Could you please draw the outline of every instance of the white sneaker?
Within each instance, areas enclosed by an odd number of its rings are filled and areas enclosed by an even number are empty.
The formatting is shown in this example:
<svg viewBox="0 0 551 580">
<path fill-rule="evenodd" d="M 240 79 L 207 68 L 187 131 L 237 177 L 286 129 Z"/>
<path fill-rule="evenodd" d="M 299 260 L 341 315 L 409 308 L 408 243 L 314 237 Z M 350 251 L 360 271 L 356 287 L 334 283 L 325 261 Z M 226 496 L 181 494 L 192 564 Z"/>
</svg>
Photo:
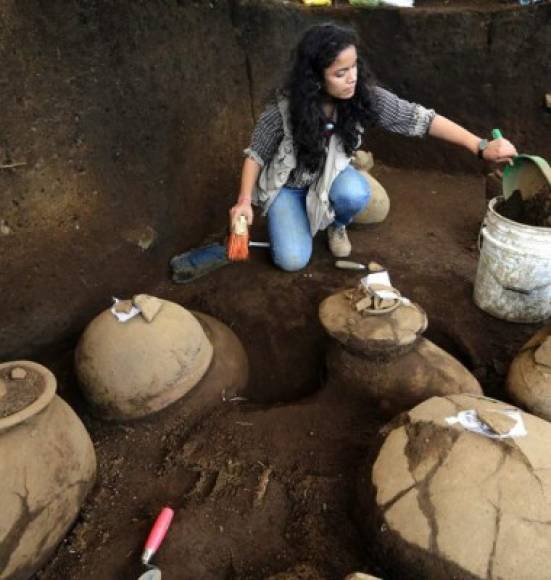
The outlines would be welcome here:
<svg viewBox="0 0 551 580">
<path fill-rule="evenodd" d="M 339 258 L 344 258 L 349 256 L 352 248 L 347 233 L 345 226 L 329 226 L 327 231 L 328 233 L 328 242 L 329 248 L 334 257 Z"/>
</svg>

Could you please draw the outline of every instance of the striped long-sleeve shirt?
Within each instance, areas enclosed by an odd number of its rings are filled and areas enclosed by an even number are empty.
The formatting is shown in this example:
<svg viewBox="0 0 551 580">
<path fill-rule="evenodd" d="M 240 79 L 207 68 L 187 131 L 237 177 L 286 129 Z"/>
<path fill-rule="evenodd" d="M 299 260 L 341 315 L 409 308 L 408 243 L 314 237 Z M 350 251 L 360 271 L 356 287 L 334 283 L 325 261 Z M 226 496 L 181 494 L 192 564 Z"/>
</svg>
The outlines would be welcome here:
<svg viewBox="0 0 551 580">
<path fill-rule="evenodd" d="M 435 111 L 414 103 L 401 99 L 391 92 L 376 85 L 372 90 L 372 104 L 375 115 L 374 120 L 375 125 L 392 132 L 414 137 L 422 137 L 426 134 L 435 115 Z M 270 162 L 283 138 L 283 122 L 280 111 L 276 104 L 271 104 L 265 110 L 260 117 L 254 129 L 249 147 L 245 150 L 245 154 L 256 161 L 262 166 Z M 307 187 L 317 178 L 317 173 L 309 171 L 300 165 L 300 159 L 299 164 L 291 174 L 287 185 L 294 187 Z"/>
</svg>

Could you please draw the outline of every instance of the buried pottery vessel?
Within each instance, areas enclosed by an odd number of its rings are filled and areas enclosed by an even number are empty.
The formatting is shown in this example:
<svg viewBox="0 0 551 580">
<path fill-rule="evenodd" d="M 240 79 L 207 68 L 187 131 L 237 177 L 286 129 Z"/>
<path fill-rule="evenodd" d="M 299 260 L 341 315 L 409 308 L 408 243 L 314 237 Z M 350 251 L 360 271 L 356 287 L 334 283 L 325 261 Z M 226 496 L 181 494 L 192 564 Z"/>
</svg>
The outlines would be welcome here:
<svg viewBox="0 0 551 580">
<path fill-rule="evenodd" d="M 0 364 L 0 577 L 12 580 L 25 580 L 33 575 L 48 559 L 77 517 L 83 502 L 95 482 L 96 460 L 93 444 L 84 426 L 74 412 L 56 393 L 56 381 L 54 375 L 44 367 L 29 360 Z"/>
<path fill-rule="evenodd" d="M 366 207 L 360 212 L 354 216 L 353 223 L 362 225 L 367 224 L 374 224 L 383 222 L 386 218 L 390 210 L 390 199 L 385 189 L 378 180 L 377 180 L 370 174 L 364 171 L 359 171 L 367 179 L 371 193 L 371 197 Z"/>
<path fill-rule="evenodd" d="M 210 392 L 217 389 L 243 389 L 248 376 L 248 361 L 240 342 L 231 330 L 214 319 L 205 315 L 196 316 L 178 304 L 139 294 L 129 305 L 127 313 L 135 315 L 123 322 L 118 319 L 112 309 L 104 311 L 89 324 L 79 342 L 75 356 L 77 374 L 80 385 L 95 415 L 107 420 L 130 420 L 150 415 L 174 403 L 206 381 L 206 391 Z M 138 312 L 130 308 L 137 305 L 141 308 Z M 147 308 L 147 304 L 154 304 L 155 308 Z"/>
<path fill-rule="evenodd" d="M 135 305 L 130 302 L 128 311 L 121 313 L 135 316 L 125 321 L 117 319 L 115 308 L 103 311 L 87 326 L 78 344 L 75 355 L 76 370 L 79 384 L 95 415 L 108 420 L 124 420 L 138 418 L 159 411 L 179 399 L 191 390 L 207 371 L 213 356 L 213 347 L 196 318 L 180 305 L 167 301 L 156 299 L 161 307 L 149 321 L 143 313 L 132 309 Z"/>
<path fill-rule="evenodd" d="M 511 364 L 506 383 L 507 389 L 513 400 L 534 414 L 551 422 L 551 325 L 540 330 L 523 346 Z"/>
<path fill-rule="evenodd" d="M 359 311 L 355 306 L 365 300 L 360 289 L 340 291 L 323 301 L 320 307 L 320 319 L 326 330 L 334 339 L 329 346 L 326 357 L 328 386 L 350 395 L 366 400 L 385 414 L 392 415 L 409 408 L 432 396 L 459 393 L 483 394 L 481 388 L 475 377 L 453 357 L 421 335 L 427 327 L 427 316 L 418 304 L 396 302 L 380 309 L 366 309 Z"/>
<path fill-rule="evenodd" d="M 449 580 L 453 578 L 473 580 L 549 580 L 551 565 L 551 491 L 549 442 L 551 438 L 551 424 L 499 401 L 480 396 L 461 394 L 432 398 L 395 418 L 381 430 L 372 455 L 361 465 L 358 485 L 359 501 L 359 520 L 363 526 L 370 549 L 373 545 L 388 576 L 405 580 Z"/>
<path fill-rule="evenodd" d="M 351 162 L 354 167 L 361 173 L 368 182 L 371 193 L 370 199 L 366 207 L 360 212 L 354 216 L 353 222 L 357 224 L 371 224 L 380 223 L 384 221 L 388 215 L 390 208 L 390 200 L 387 192 L 380 182 L 369 173 L 374 165 L 372 156 L 364 151 L 357 151 Z"/>
<path fill-rule="evenodd" d="M 249 375 L 249 365 L 247 353 L 237 335 L 226 325 L 213 317 L 206 314 L 193 311 L 193 315 L 196 317 L 213 346 L 214 351 L 212 361 L 206 373 L 193 391 L 194 396 L 204 405 L 214 402 L 218 402 L 242 396 L 247 386 Z"/>
</svg>

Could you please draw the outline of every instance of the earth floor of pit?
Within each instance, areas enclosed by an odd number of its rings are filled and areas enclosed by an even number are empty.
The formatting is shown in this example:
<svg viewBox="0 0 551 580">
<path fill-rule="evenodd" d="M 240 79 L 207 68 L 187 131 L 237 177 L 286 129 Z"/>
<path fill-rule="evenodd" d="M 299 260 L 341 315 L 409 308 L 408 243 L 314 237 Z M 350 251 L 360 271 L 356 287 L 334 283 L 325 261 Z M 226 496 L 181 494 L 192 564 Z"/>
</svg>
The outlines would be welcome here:
<svg viewBox="0 0 551 580">
<path fill-rule="evenodd" d="M 98 456 L 98 481 L 77 522 L 48 565 L 36 576 L 42 580 L 132 579 L 140 576 L 140 553 L 151 522 L 164 504 L 175 508 L 176 518 L 155 561 L 166 579 L 262 579 L 294 569 L 287 578 L 337 579 L 357 570 L 392 578 L 392 563 L 377 561 L 372 549 L 376 542 L 363 536 L 356 502 L 356 473 L 371 453 L 375 434 L 385 422 L 377 413 L 323 388 L 323 351 L 326 339 L 316 315 L 319 302 L 336 290 L 357 285 L 363 273 L 335 269 L 322 233 L 316 238 L 313 258 L 306 269 L 293 273 L 280 272 L 271 263 L 267 250 L 254 248 L 249 262 L 229 265 L 187 285 L 175 285 L 163 271 L 155 288 L 135 288 L 214 316 L 231 327 L 243 342 L 251 362 L 250 394 L 261 403 L 221 401 L 218 406 L 191 420 L 185 413 L 185 399 L 149 419 L 127 424 L 107 424 L 88 415 L 87 407 L 78 394 L 72 367 L 72 345 L 47 362 L 59 378 L 59 392 L 74 406 L 90 431 Z M 507 323 L 478 310 L 471 299 L 478 258 L 477 240 L 486 205 L 483 177 L 392 168 L 377 164 L 374 174 L 389 191 L 392 210 L 383 224 L 350 228 L 354 260 L 365 264 L 373 260 L 387 267 L 394 286 L 426 310 L 430 325 L 425 335 L 459 359 L 478 377 L 487 395 L 506 400 L 503 386 L 509 363 L 523 343 L 541 326 Z M 264 222 L 259 217 L 251 233 L 254 240 L 267 240 Z M 174 248 L 175 255 L 189 248 Z"/>
</svg>

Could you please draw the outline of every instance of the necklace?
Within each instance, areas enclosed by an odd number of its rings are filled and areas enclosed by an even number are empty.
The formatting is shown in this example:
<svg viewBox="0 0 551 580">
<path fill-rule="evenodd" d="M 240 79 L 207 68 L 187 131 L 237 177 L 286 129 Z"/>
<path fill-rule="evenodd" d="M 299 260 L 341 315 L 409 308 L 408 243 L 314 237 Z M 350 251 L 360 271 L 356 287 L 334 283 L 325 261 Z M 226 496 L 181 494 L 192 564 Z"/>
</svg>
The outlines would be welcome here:
<svg viewBox="0 0 551 580">
<path fill-rule="evenodd" d="M 327 102 L 322 105 L 322 110 L 324 117 L 324 131 L 323 135 L 326 137 L 330 136 L 334 130 L 335 126 L 336 116 L 336 105 L 332 102 Z"/>
</svg>

